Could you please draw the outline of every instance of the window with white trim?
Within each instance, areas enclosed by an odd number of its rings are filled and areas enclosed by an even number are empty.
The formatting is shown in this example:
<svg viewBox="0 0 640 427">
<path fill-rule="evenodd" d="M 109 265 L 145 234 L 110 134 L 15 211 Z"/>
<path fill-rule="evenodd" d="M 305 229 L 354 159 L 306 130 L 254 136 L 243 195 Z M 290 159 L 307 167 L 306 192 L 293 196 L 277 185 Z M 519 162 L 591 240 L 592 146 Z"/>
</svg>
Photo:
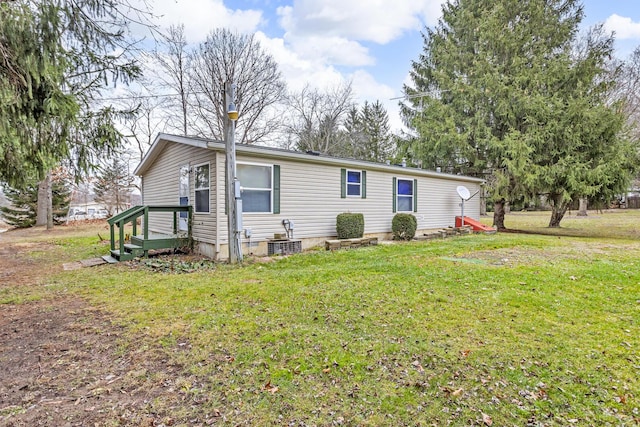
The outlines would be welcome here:
<svg viewBox="0 0 640 427">
<path fill-rule="evenodd" d="M 366 170 L 349 170 L 342 167 L 340 171 L 341 181 L 341 198 L 359 198 L 366 199 Z"/>
<path fill-rule="evenodd" d="M 237 163 L 237 176 L 240 182 L 242 193 L 242 209 L 244 213 L 272 213 L 273 199 L 273 165 L 268 165 L 241 163 Z"/>
<path fill-rule="evenodd" d="M 397 200 L 397 212 L 414 212 L 414 180 L 402 179 L 398 178 L 397 181 L 397 190 L 396 194 Z"/>
<path fill-rule="evenodd" d="M 346 184 L 347 188 L 347 196 L 352 197 L 361 197 L 362 191 L 362 172 L 353 170 L 347 170 L 347 180 Z"/>
<path fill-rule="evenodd" d="M 194 166 L 194 180 L 195 202 L 195 213 L 210 213 L 210 167 L 209 162 L 205 164 Z"/>
</svg>

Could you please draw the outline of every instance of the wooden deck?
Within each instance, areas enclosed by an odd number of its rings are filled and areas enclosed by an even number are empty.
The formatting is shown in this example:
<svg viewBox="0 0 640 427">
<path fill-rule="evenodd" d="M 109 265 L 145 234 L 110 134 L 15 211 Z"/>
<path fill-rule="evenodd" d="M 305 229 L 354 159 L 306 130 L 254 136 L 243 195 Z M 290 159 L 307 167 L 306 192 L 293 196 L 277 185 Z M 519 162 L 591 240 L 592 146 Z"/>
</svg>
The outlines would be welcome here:
<svg viewBox="0 0 640 427">
<path fill-rule="evenodd" d="M 184 206 L 162 205 L 160 206 L 136 206 L 107 220 L 110 226 L 111 250 L 109 255 L 102 257 L 108 262 L 113 262 L 129 260 L 139 256 L 147 256 L 149 250 L 166 249 L 176 249 L 182 247 L 187 247 L 191 245 L 191 230 L 192 206 Z M 166 234 L 153 232 L 148 229 L 149 216 L 156 212 L 172 212 L 173 234 Z M 178 231 L 178 217 L 181 212 L 187 212 L 188 231 Z M 125 243 L 124 226 L 130 223 L 134 231 L 129 243 Z M 138 234 L 138 218 L 142 218 L 142 234 Z M 116 236 L 116 229 L 118 229 L 118 240 Z"/>
</svg>

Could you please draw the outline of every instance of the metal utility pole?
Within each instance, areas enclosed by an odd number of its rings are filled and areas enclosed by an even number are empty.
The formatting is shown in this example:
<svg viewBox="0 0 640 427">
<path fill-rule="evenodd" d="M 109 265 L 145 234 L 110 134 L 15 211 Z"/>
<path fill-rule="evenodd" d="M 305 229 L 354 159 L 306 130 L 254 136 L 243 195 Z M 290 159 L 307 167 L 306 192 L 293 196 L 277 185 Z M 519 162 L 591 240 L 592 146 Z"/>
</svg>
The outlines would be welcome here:
<svg viewBox="0 0 640 427">
<path fill-rule="evenodd" d="M 226 82 L 224 86 L 224 110 L 226 159 L 225 166 L 226 170 L 225 185 L 226 206 L 227 204 L 229 263 L 234 264 L 242 261 L 242 253 L 240 240 L 242 229 L 242 204 L 240 190 L 240 183 L 236 175 L 235 129 L 235 123 L 238 117 L 238 112 L 235 106 L 235 83 L 230 82 Z"/>
</svg>

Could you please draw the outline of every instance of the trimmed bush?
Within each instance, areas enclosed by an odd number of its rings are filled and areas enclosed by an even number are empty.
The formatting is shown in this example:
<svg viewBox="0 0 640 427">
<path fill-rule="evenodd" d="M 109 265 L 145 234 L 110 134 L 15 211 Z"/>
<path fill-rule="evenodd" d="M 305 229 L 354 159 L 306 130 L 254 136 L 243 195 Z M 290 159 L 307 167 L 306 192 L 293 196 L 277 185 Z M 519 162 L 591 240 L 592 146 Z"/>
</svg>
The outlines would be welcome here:
<svg viewBox="0 0 640 427">
<path fill-rule="evenodd" d="M 414 238 L 416 232 L 417 226 L 417 221 L 415 216 L 411 214 L 402 213 L 398 213 L 393 217 L 392 224 L 392 231 L 394 240 L 410 240 Z"/>
<path fill-rule="evenodd" d="M 336 222 L 337 237 L 340 239 L 359 238 L 363 237 L 364 231 L 364 217 L 362 213 L 342 213 L 337 215 Z"/>
</svg>

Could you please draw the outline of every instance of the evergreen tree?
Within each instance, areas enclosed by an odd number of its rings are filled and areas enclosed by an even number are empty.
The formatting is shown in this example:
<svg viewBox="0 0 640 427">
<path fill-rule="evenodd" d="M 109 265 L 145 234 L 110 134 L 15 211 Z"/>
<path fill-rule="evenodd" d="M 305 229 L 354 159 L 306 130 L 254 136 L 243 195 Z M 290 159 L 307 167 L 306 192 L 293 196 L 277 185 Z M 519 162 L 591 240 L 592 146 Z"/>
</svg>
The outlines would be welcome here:
<svg viewBox="0 0 640 427">
<path fill-rule="evenodd" d="M 20 188 L 15 188 L 7 186 L 4 189 L 5 195 L 11 205 L 0 207 L 0 211 L 5 222 L 19 228 L 25 228 L 32 227 L 36 222 L 38 191 L 38 184 L 34 180 Z M 52 195 L 53 217 L 54 223 L 59 224 L 62 222 L 68 211 L 70 199 L 69 182 L 60 175 L 53 174 L 52 183 Z"/>
<path fill-rule="evenodd" d="M 379 101 L 372 104 L 365 103 L 362 110 L 363 126 L 363 131 L 366 137 L 365 154 L 367 160 L 383 162 L 393 156 L 393 139 L 391 134 L 387 111 Z"/>
<path fill-rule="evenodd" d="M 124 30 L 128 22 L 126 1 L 98 0 L 58 0 L 52 1 L 16 0 L 12 1 L 0 1 L 0 140 L 4 141 L 0 148 L 0 179 L 18 187 L 35 175 L 41 178 L 54 167 L 65 161 L 82 172 L 89 170 L 96 162 L 97 156 L 118 146 L 122 140 L 114 125 L 116 111 L 109 107 L 97 109 L 93 101 L 103 88 L 118 81 L 127 82 L 139 76 L 141 70 L 126 56 L 131 47 Z M 113 54 L 120 49 L 121 54 Z"/>
<path fill-rule="evenodd" d="M 358 156 L 360 149 L 365 143 L 366 138 L 364 134 L 363 118 L 361 112 L 357 106 L 353 105 L 347 112 L 344 122 L 344 127 L 348 142 L 347 147 L 347 157 L 359 158 Z"/>
<path fill-rule="evenodd" d="M 344 125 L 349 142 L 349 156 L 357 159 L 378 162 L 383 162 L 389 159 L 393 156 L 393 148 L 394 144 L 393 137 L 390 131 L 387 112 L 379 101 L 372 104 L 366 101 L 360 110 L 355 106 L 350 109 L 347 114 Z"/>
<path fill-rule="evenodd" d="M 0 179 L 18 187 L 26 185 L 31 176 L 37 176 L 40 181 L 37 223 L 52 226 L 50 170 L 62 164 L 75 169 L 76 175 L 84 174 L 93 168 L 99 156 L 113 152 L 122 142 L 122 137 L 114 125 L 116 116 L 122 114 L 111 107 L 98 107 L 95 102 L 102 89 L 117 82 L 127 82 L 141 75 L 139 68 L 129 57 L 133 44 L 126 37 L 126 28 L 132 18 L 139 24 L 145 20 L 140 11 L 125 0 L 16 0 L 0 2 L 0 141 Z"/>
<path fill-rule="evenodd" d="M 606 104 L 604 97 L 608 83 L 606 65 L 613 52 L 613 40 L 596 29 L 581 40 L 578 36 L 578 26 L 584 15 L 578 0 L 499 0 L 491 2 L 480 0 L 452 0 L 443 7 L 443 16 L 436 28 L 425 30 L 423 55 L 412 64 L 411 77 L 414 87 L 405 87 L 412 104 L 402 110 L 404 119 L 417 133 L 408 150 L 411 155 L 422 160 L 426 167 L 487 178 L 490 194 L 496 207 L 494 222 L 500 228 L 504 227 L 502 205 L 505 200 L 546 198 L 553 208 L 549 226 L 558 226 L 570 202 L 582 196 L 594 197 L 618 191 L 626 185 L 637 158 L 636 147 L 620 133 L 624 120 L 616 104 Z"/>
<path fill-rule="evenodd" d="M 99 173 L 94 184 L 95 201 L 103 204 L 107 210 L 109 217 L 128 208 L 131 202 L 131 195 L 134 184 L 134 177 L 130 175 L 127 163 L 115 157 L 112 162 L 100 168 Z"/>
</svg>

